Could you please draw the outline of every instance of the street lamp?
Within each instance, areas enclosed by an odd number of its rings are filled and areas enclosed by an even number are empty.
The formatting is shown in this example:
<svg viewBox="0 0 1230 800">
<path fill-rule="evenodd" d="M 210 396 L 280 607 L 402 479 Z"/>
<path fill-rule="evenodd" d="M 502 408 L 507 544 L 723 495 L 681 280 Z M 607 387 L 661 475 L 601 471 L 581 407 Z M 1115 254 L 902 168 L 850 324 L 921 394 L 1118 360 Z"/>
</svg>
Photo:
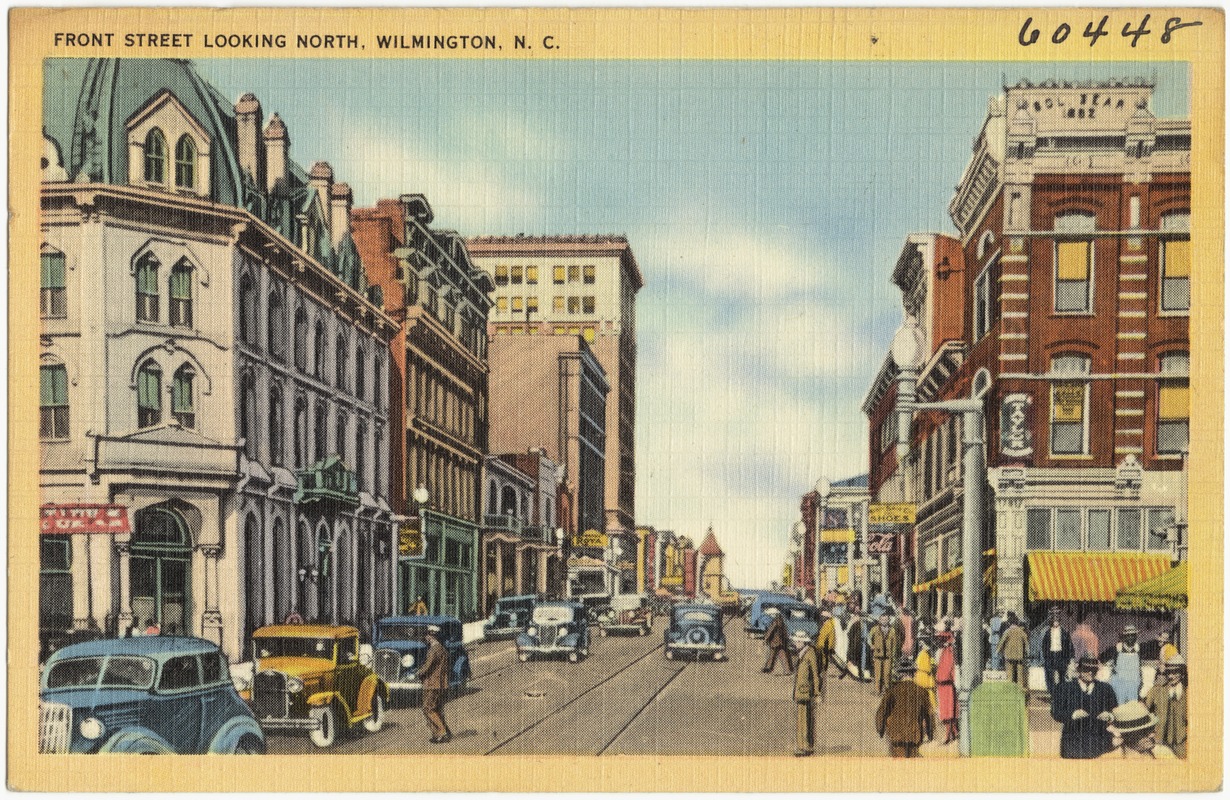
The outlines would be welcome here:
<svg viewBox="0 0 1230 800">
<path fill-rule="evenodd" d="M 970 756 L 970 696 L 982 675 L 982 546 L 984 513 L 983 490 L 986 480 L 986 466 L 983 445 L 984 412 L 983 399 L 991 387 L 991 373 L 980 367 L 972 377 L 970 398 L 930 403 L 916 403 L 915 387 L 923 355 L 922 336 L 915 319 L 908 315 L 892 340 L 891 355 L 899 370 L 897 399 L 898 419 L 898 468 L 901 473 L 904 500 L 904 457 L 909 451 L 909 432 L 914 412 L 920 411 L 939 411 L 961 415 L 963 425 L 962 546 L 962 639 L 963 661 L 958 697 L 960 725 L 959 749 L 962 756 Z"/>
<path fill-rule="evenodd" d="M 814 561 L 813 565 L 814 593 L 815 606 L 820 607 L 821 589 L 821 534 L 823 526 L 825 504 L 831 491 L 830 482 L 822 476 L 815 485 L 815 490 L 817 494 L 816 515 L 816 523 L 814 537 Z"/>
<path fill-rule="evenodd" d="M 806 556 L 805 545 L 806 524 L 800 519 L 793 524 L 792 531 L 792 541 L 794 548 L 791 553 L 791 568 L 792 572 L 790 586 L 796 588 L 800 586 L 801 576 L 803 563 L 801 558 Z"/>
<path fill-rule="evenodd" d="M 555 583 L 557 588 L 558 597 L 562 599 L 565 595 L 564 588 L 566 573 L 566 568 L 564 560 L 563 545 L 566 533 L 562 527 L 557 527 L 554 532 L 554 536 L 557 550 L 557 571 Z"/>
</svg>

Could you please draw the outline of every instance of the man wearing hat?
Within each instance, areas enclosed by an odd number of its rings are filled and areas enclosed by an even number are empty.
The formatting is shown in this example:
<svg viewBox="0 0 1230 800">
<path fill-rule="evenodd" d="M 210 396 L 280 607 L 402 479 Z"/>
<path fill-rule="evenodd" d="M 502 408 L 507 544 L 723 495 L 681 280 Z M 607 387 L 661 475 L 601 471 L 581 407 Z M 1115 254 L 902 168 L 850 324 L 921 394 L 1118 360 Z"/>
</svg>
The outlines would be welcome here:
<svg viewBox="0 0 1230 800">
<path fill-rule="evenodd" d="M 1141 658 L 1137 626 L 1130 624 L 1123 629 L 1120 640 L 1116 645 L 1110 682 L 1120 705 L 1140 698 L 1142 683 Z"/>
<path fill-rule="evenodd" d="M 828 666 L 836 661 L 833 657 L 837 649 L 837 624 L 832 611 L 828 606 L 821 610 L 821 624 L 814 644 L 819 656 L 819 663 L 823 671 L 827 672 Z M 843 664 L 836 664 L 839 679 L 844 677 L 845 668 Z"/>
<path fill-rule="evenodd" d="M 762 670 L 766 674 L 774 671 L 779 655 L 784 655 L 787 666 L 789 672 L 793 672 L 795 667 L 791 645 L 788 639 L 787 627 L 779 609 L 770 607 L 765 613 L 771 617 L 771 621 L 765 633 L 765 642 L 769 650 L 768 658 Z"/>
<path fill-rule="evenodd" d="M 1052 695 L 1051 712 L 1053 719 L 1063 725 L 1060 744 L 1060 757 L 1079 759 L 1097 758 L 1111 749 L 1112 740 L 1106 726 L 1113 720 L 1113 711 L 1117 705 L 1114 691 L 1108 684 L 1095 680 L 1100 663 L 1096 658 L 1085 657 L 1078 662 L 1076 678 L 1058 685 Z"/>
<path fill-rule="evenodd" d="M 1069 634 L 1061 627 L 1059 609 L 1052 606 L 1050 611 L 1049 624 L 1042 638 L 1042 657 L 1048 694 L 1053 694 L 1056 686 L 1066 680 L 1068 667 L 1073 655 L 1073 646 Z"/>
<path fill-rule="evenodd" d="M 813 754 L 815 743 L 815 701 L 823 699 L 824 693 L 828 655 L 816 641 L 804 647 L 797 666 L 793 696 L 796 703 L 797 717 L 797 731 L 795 756 L 809 756 Z"/>
<path fill-rule="evenodd" d="M 1101 758 L 1175 758 L 1175 754 L 1166 746 L 1156 743 L 1156 727 L 1158 720 L 1140 700 L 1134 700 L 1114 708 L 1112 721 L 1108 727 L 1109 732 L 1120 738 L 1120 745 L 1104 754 Z"/>
<path fill-rule="evenodd" d="M 914 661 L 908 656 L 902 656 L 896 661 L 895 679 L 885 692 L 877 710 L 875 720 L 878 736 L 888 739 L 892 757 L 918 757 L 920 745 L 934 737 L 934 721 L 929 693 L 914 681 L 916 667 Z"/>
<path fill-rule="evenodd" d="M 1174 655 L 1163 663 L 1161 679 L 1150 689 L 1145 701 L 1146 708 L 1158 718 L 1155 730 L 1157 740 L 1180 758 L 1185 758 L 1186 752 L 1188 701 L 1186 692 L 1187 672 L 1185 661 L 1182 656 Z"/>
<path fill-rule="evenodd" d="M 435 625 L 427 625 L 425 638 L 428 648 L 422 664 L 418 671 L 418 676 L 422 683 L 422 708 L 424 716 L 432 730 L 431 744 L 442 744 L 451 741 L 452 735 L 442 713 L 443 699 L 448 687 L 448 674 L 449 668 L 447 651 L 439 640 L 440 628 Z"/>
<path fill-rule="evenodd" d="M 1028 698 L 1028 664 L 1029 646 L 1028 635 L 1014 613 L 1010 611 L 1007 615 L 1007 627 L 1000 639 L 998 646 L 998 651 L 1003 657 L 1009 680 L 1016 682 Z"/>
<path fill-rule="evenodd" d="M 880 694 L 884 694 L 890 683 L 892 665 L 901 653 L 901 638 L 896 628 L 892 626 L 890 616 L 886 611 L 879 615 L 879 623 L 873 627 L 869 635 L 869 642 L 877 691 Z"/>
</svg>

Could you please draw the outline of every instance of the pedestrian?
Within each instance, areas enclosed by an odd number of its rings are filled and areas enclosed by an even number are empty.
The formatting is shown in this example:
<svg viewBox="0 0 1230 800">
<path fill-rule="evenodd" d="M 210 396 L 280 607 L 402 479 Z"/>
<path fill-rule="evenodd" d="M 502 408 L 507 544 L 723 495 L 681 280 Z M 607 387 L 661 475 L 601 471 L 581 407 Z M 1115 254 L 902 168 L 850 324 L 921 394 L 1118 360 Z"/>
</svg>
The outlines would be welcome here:
<svg viewBox="0 0 1230 800">
<path fill-rule="evenodd" d="M 1168 662 L 1179 656 L 1178 648 L 1171 642 L 1171 631 L 1164 629 L 1158 634 L 1159 652 L 1158 660 L 1160 665 L 1164 665 Z"/>
<path fill-rule="evenodd" d="M 936 695 L 939 719 L 946 726 L 946 736 L 944 744 L 948 744 L 957 739 L 959 734 L 955 684 L 956 678 L 956 664 L 953 643 L 953 636 L 951 632 L 944 631 L 937 634 L 938 648 L 935 677 L 936 683 Z"/>
<path fill-rule="evenodd" d="M 1173 759 L 1177 756 L 1169 747 L 1157 743 L 1156 727 L 1158 723 L 1158 717 L 1151 713 L 1144 703 L 1138 700 L 1134 700 L 1113 709 L 1113 720 L 1108 727 L 1109 732 L 1120 738 L 1120 744 L 1101 756 L 1103 758 L 1155 758 Z"/>
<path fill-rule="evenodd" d="M 432 731 L 432 736 L 429 741 L 434 744 L 442 744 L 451 741 L 452 735 L 443 715 L 444 696 L 447 690 L 449 668 L 447 652 L 439 639 L 440 627 L 435 625 L 427 625 L 425 639 L 428 646 L 423 662 L 418 671 L 418 676 L 422 684 L 422 708 L 424 716 Z"/>
<path fill-rule="evenodd" d="M 838 668 L 838 679 L 843 679 L 848 673 L 852 678 L 856 677 L 848 660 L 849 644 L 849 639 L 846 616 L 850 613 L 849 608 L 837 607 L 834 611 L 834 647 L 830 659 L 835 662 Z"/>
<path fill-rule="evenodd" d="M 815 747 L 815 701 L 823 699 L 825 683 L 827 662 L 826 655 L 818 643 L 804 646 L 799 661 L 793 693 L 797 711 L 796 748 L 794 755 L 800 757 L 813 755 Z"/>
<path fill-rule="evenodd" d="M 1000 607 L 990 618 L 986 626 L 987 640 L 987 651 L 989 655 L 989 670 L 999 671 L 1003 669 L 1003 658 L 998 646 L 1006 624 L 1006 612 Z"/>
<path fill-rule="evenodd" d="M 814 645 L 821 655 L 821 664 L 826 674 L 828 665 L 836 660 L 832 657 L 836 651 L 836 630 L 837 624 L 830 609 L 826 607 L 821 612 L 822 623 L 819 629 Z M 837 664 L 839 679 L 844 676 L 841 666 Z M 800 657 L 800 664 L 803 655 L 801 652 Z"/>
<path fill-rule="evenodd" d="M 859 681 L 867 681 L 866 666 L 866 654 L 865 619 L 858 609 L 851 611 L 850 619 L 846 627 L 847 643 L 845 654 L 846 661 Z"/>
<path fill-rule="evenodd" d="M 1085 657 L 1099 657 L 1100 651 L 1098 636 L 1093 630 L 1086 619 L 1082 619 L 1073 631 L 1071 635 L 1073 650 L 1073 660 L 1077 661 Z"/>
<path fill-rule="evenodd" d="M 892 666 L 900 654 L 901 642 L 899 634 L 892 625 L 888 612 L 880 613 L 878 624 L 870 630 L 869 641 L 877 693 L 883 695 L 891 682 Z"/>
<path fill-rule="evenodd" d="M 1114 719 L 1112 712 L 1117 705 L 1114 691 L 1108 684 L 1095 680 L 1100 663 L 1097 659 L 1088 657 L 1078 661 L 1076 678 L 1058 685 L 1051 701 L 1051 714 L 1054 720 L 1063 724 L 1060 743 L 1060 757 L 1072 759 L 1086 759 L 1097 758 L 1111 749 L 1112 737 L 1106 726 Z"/>
<path fill-rule="evenodd" d="M 1138 631 L 1135 625 L 1129 624 L 1123 630 L 1120 640 L 1116 645 L 1113 657 L 1110 684 L 1115 692 L 1119 705 L 1140 698 L 1142 679 L 1140 646 L 1137 640 Z"/>
<path fill-rule="evenodd" d="M 1009 680 L 1017 683 L 1028 698 L 1028 664 L 1029 646 L 1028 635 L 1019 621 L 1014 612 L 1008 611 L 1007 616 L 1007 628 L 1002 635 L 998 647 L 998 651 L 1003 657 Z"/>
<path fill-rule="evenodd" d="M 1187 753 L 1188 701 L 1186 692 L 1187 670 L 1185 660 L 1177 654 L 1163 663 L 1161 680 L 1152 687 L 1147 696 L 1145 703 L 1149 711 L 1156 715 L 1158 721 L 1155 730 L 1157 741 L 1172 751 L 1177 758 L 1185 758 Z"/>
<path fill-rule="evenodd" d="M 779 609 L 770 607 L 766 612 L 771 618 L 770 624 L 766 630 L 765 637 L 765 642 L 770 651 L 762 672 L 769 673 L 774 672 L 779 655 L 784 655 L 789 673 L 795 670 L 792 650 L 788 637 L 786 625 Z"/>
<path fill-rule="evenodd" d="M 914 661 L 908 656 L 901 656 L 896 663 L 895 673 L 896 678 L 884 693 L 876 713 L 876 729 L 879 736 L 888 739 L 892 757 L 918 757 L 920 745 L 934 737 L 934 722 L 929 694 L 913 680 L 916 669 Z"/>
<path fill-rule="evenodd" d="M 423 596 L 419 595 L 410 610 L 410 615 L 415 616 L 426 616 L 429 612 L 428 607 Z"/>
<path fill-rule="evenodd" d="M 918 639 L 918 651 L 914 660 L 916 669 L 915 674 L 915 682 L 921 687 L 927 690 L 933 712 L 937 709 L 935 663 L 932 654 L 931 643 L 925 639 Z"/>
<path fill-rule="evenodd" d="M 1059 609 L 1052 606 L 1049 619 L 1049 626 L 1043 636 L 1041 647 L 1043 664 L 1048 694 L 1053 694 L 1056 686 L 1067 679 L 1067 670 L 1073 654 L 1073 647 L 1069 634 L 1061 628 Z"/>
<path fill-rule="evenodd" d="M 912 655 L 916 654 L 915 648 L 916 644 L 915 618 L 903 606 L 897 618 L 897 624 L 898 632 L 901 638 L 901 651 L 906 654 Z"/>
</svg>

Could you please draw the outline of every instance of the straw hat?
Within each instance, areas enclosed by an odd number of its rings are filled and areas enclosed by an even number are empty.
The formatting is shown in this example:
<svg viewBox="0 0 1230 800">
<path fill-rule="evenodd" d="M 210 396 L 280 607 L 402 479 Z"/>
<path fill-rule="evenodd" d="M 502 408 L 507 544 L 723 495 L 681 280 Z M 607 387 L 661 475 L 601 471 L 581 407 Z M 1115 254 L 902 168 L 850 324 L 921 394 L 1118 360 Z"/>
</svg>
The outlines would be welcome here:
<svg viewBox="0 0 1230 800">
<path fill-rule="evenodd" d="M 1122 735 L 1147 730 L 1156 726 L 1158 718 L 1148 710 L 1144 703 L 1138 700 L 1132 700 L 1117 707 L 1112 711 L 1113 719 L 1107 729 L 1112 733 Z"/>
</svg>

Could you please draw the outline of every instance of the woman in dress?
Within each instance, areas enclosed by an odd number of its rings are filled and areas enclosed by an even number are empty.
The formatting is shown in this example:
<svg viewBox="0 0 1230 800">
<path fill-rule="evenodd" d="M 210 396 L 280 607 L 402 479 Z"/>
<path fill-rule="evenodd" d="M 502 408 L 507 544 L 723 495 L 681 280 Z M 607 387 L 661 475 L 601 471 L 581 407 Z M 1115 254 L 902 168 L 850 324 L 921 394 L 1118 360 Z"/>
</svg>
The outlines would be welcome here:
<svg viewBox="0 0 1230 800">
<path fill-rule="evenodd" d="M 958 727 L 956 695 L 955 687 L 956 673 L 952 633 L 945 631 L 937 634 L 938 651 L 936 661 L 935 679 L 939 721 L 946 727 L 946 736 L 944 744 L 950 743 L 958 738 Z"/>
</svg>

